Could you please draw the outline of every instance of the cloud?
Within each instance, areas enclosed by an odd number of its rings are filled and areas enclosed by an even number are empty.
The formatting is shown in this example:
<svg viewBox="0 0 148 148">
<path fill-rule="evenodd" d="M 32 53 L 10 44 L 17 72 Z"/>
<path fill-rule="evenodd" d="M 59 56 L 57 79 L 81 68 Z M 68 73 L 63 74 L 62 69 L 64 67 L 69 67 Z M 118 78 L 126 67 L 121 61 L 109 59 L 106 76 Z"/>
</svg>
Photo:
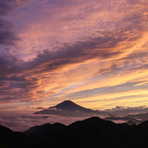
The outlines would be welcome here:
<svg viewBox="0 0 148 148">
<path fill-rule="evenodd" d="M 39 110 L 46 109 L 42 107 L 38 107 L 35 109 L 41 109 Z"/>
<path fill-rule="evenodd" d="M 131 31 L 130 34 L 132 35 L 136 34 L 135 30 L 140 30 L 143 21 L 141 16 L 145 8 L 140 7 L 144 2 L 138 1 L 133 4 L 129 1 L 121 1 L 117 3 L 116 1 L 108 2 L 104 3 L 102 0 L 100 1 L 96 0 L 83 2 L 84 1 L 73 1 L 69 2 L 65 0 L 62 2 L 58 1 L 54 2 L 50 0 L 45 2 L 42 2 L 39 0 L 33 1 L 25 5 L 23 10 L 19 9 L 17 17 L 20 18 L 15 20 L 20 22 L 18 27 L 22 30 L 19 35 L 22 40 L 22 42 L 18 44 L 19 48 L 24 49 L 20 51 L 16 49 L 15 52 L 20 55 L 22 59 L 26 60 L 34 58 L 37 56 L 38 52 L 42 52 L 46 49 L 53 51 L 58 49 L 65 44 L 73 44 L 78 41 L 87 40 L 87 38 L 92 38 L 104 35 L 104 31 L 111 33 L 115 31 L 120 32 L 121 30 L 124 32 Z M 35 9 L 34 5 L 39 9 Z M 39 16 L 42 14 L 42 17 Z"/>
<path fill-rule="evenodd" d="M 124 119 L 124 115 L 126 119 L 126 116 L 128 120 L 128 117 L 131 117 L 131 119 L 134 118 L 132 119 L 140 120 L 140 116 L 139 118 L 138 115 L 142 115 L 144 117 L 145 115 L 145 117 L 147 116 L 148 108 L 148 107 L 144 106 L 131 107 L 125 106 L 116 106 L 116 107 L 109 109 L 103 110 L 107 113 L 109 113 L 112 115 L 110 116 L 115 116 L 116 119 L 116 117 L 118 118 L 119 116 L 119 121 L 121 116 L 121 118 L 123 117 Z M 145 118 L 142 119 L 143 121 L 147 119 Z"/>
<path fill-rule="evenodd" d="M 57 70 L 59 74 L 58 69 L 66 67 L 68 65 L 74 65 L 80 63 L 80 64 L 88 60 L 98 58 L 105 60 L 109 60 L 109 58 L 116 58 L 117 55 L 120 54 L 120 51 L 113 51 L 108 49 L 104 49 L 104 44 L 110 42 L 112 45 L 112 47 L 115 47 L 118 41 L 108 35 L 106 38 L 107 39 L 98 37 L 100 38 L 91 39 L 92 41 L 83 42 L 79 42 L 72 46 L 66 46 L 59 50 L 61 51 L 52 52 L 48 51 L 47 50 L 37 56 L 33 61 L 24 63 L 18 64 L 19 62 L 14 55 L 13 57 L 5 52 L 4 51 L 5 60 L 3 57 L 1 62 L 5 68 L 2 72 L 6 73 L 6 68 L 9 76 L 5 75 L 5 79 L 3 75 L 3 80 L 6 80 L 5 83 L 9 83 L 9 87 L 5 88 L 3 88 L 3 93 L 7 91 L 7 95 L 6 95 L 6 100 L 17 100 L 18 97 L 14 94 L 11 92 L 16 92 L 20 96 L 25 94 L 26 95 L 21 98 L 29 97 L 33 96 L 33 93 L 37 93 L 34 97 L 34 98 L 38 96 L 36 95 L 42 94 L 46 95 L 45 94 L 47 93 L 43 90 L 39 88 L 42 88 L 38 84 L 39 81 L 45 81 L 44 85 L 48 85 L 45 83 L 47 83 L 46 79 L 47 77 L 51 77 L 52 73 L 53 72 Z M 51 90 L 52 91 L 46 94 L 54 94 L 55 92 Z M 11 98 L 7 97 L 11 94 Z M 4 98 L 0 101 L 5 100 Z M 8 60 L 5 58 L 8 57 Z M 60 54 L 57 53 L 60 52 Z M 22 101 L 24 101 L 23 98 Z M 105 45 L 108 46 L 110 45 Z"/>
<path fill-rule="evenodd" d="M 98 57 L 98 58 L 109 59 L 107 58 L 118 56 L 116 55 L 121 54 L 121 51 L 115 51 L 108 49 L 115 47 L 117 43 L 121 41 L 123 39 L 115 39 L 114 37 L 107 35 L 109 36 L 103 37 L 105 38 L 99 37 L 85 41 L 80 41 L 71 46 L 69 45 L 64 45 L 66 46 L 62 48 L 54 52 L 54 51 L 52 52 L 47 50 L 43 51 L 43 53 L 38 54 L 38 56 L 31 62 L 28 64 L 35 65 L 35 66 L 44 63 L 48 65 L 47 69 L 52 70 L 59 68 L 60 66 L 64 66 L 64 65 L 77 63 L 81 62 Z"/>
<path fill-rule="evenodd" d="M 18 40 L 19 40 L 19 39 L 16 34 L 15 32 L 10 29 L 9 30 L 6 26 L 6 29 L 3 25 L 3 28 L 0 28 L 0 44 L 3 45 L 14 45 L 15 41 Z M 0 21 L 3 22 L 2 19 Z"/>
<path fill-rule="evenodd" d="M 9 14 L 11 12 L 14 7 L 14 2 L 10 0 L 4 0 L 6 1 L 0 0 L 0 16 L 5 16 Z"/>
<path fill-rule="evenodd" d="M 4 7 L 2 9 L 0 21 L 0 42 L 1 46 L 0 57 L 0 103 L 29 102 L 44 103 L 40 105 L 47 106 L 45 101 L 59 101 L 60 97 L 63 99 L 71 94 L 87 92 L 87 95 L 92 89 L 92 93 L 97 89 L 105 89 L 106 88 L 115 89 L 112 87 L 126 84 L 130 86 L 130 83 L 141 84 L 146 80 L 148 59 L 147 61 L 147 50 L 146 46 L 147 38 L 147 33 L 145 30 L 146 24 L 145 15 L 144 1 L 139 0 L 135 1 L 121 1 L 117 3 L 116 1 L 107 2 L 95 0 L 91 1 L 80 1 L 78 2 L 74 1 L 68 2 L 67 0 L 63 1 L 36 1 L 32 0 L 18 8 L 18 4 L 22 1 L 5 1 L 0 1 L 0 7 Z M 124 96 L 123 93 L 117 96 L 121 99 Z M 111 98 L 116 97 L 114 96 L 110 93 Z M 104 99 L 102 96 L 98 101 Z M 13 17 L 9 14 L 15 14 Z M 17 39 L 21 39 L 20 43 Z M 91 100 L 91 98 L 86 99 Z"/>
<path fill-rule="evenodd" d="M 5 20 L 7 19 L 3 17 L 6 16 L 8 16 L 15 8 L 16 7 L 15 2 L 16 1 L 7 0 L 5 1 L 1 0 L 0 3 L 0 45 L 13 45 L 17 39 L 18 41 L 19 39 L 15 31 L 13 31 L 13 29 L 14 25 L 9 21 Z"/>
<path fill-rule="evenodd" d="M 119 106 L 115 106 L 117 107 L 110 109 L 105 110 L 108 111 L 114 112 L 118 111 L 116 112 L 120 111 L 118 112 L 123 111 L 125 112 L 134 111 L 134 112 L 139 111 L 148 110 L 148 108 L 144 106 L 132 107 Z"/>
</svg>

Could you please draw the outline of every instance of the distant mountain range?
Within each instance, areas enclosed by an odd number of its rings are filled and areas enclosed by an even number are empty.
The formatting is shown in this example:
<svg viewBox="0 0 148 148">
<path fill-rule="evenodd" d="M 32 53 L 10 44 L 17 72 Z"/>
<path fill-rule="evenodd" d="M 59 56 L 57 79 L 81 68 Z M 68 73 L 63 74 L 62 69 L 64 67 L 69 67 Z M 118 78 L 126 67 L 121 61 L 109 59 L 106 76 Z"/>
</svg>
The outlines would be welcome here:
<svg viewBox="0 0 148 148">
<path fill-rule="evenodd" d="M 66 100 L 62 102 L 56 105 L 57 106 L 50 107 L 47 109 L 42 110 L 34 113 L 35 114 L 43 114 L 58 115 L 64 116 L 79 117 L 87 117 L 97 115 L 103 114 L 105 112 L 101 111 L 93 110 L 87 108 L 81 107 L 83 106 L 78 105 L 75 103 L 69 100 Z"/>
<path fill-rule="evenodd" d="M 28 130 L 23 133 L 15 132 L 3 126 L 0 126 L 0 148 L 58 148 L 62 147 L 67 148 L 123 148 L 147 148 L 148 146 L 147 138 L 148 136 L 148 121 L 146 121 L 138 125 L 116 124 L 110 121 L 108 121 L 101 119 L 97 117 L 92 117 L 85 120 L 75 122 L 68 126 L 59 123 L 51 124 L 46 124 L 39 126 L 32 127 Z"/>
</svg>

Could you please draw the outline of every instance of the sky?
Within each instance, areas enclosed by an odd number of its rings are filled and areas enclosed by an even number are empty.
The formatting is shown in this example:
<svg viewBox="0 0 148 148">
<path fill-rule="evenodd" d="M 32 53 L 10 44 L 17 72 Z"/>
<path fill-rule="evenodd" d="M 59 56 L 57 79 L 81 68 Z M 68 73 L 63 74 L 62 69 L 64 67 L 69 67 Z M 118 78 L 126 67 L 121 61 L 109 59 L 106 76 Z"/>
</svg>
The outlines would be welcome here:
<svg viewBox="0 0 148 148">
<path fill-rule="evenodd" d="M 143 106 L 148 107 L 148 0 L 101 0 L 58 0 L 0 0 L 0 112 L 3 113 L 17 112 L 21 113 L 34 112 L 40 107 L 47 108 L 65 100 L 71 100 L 78 104 L 88 108 L 101 110 L 113 108 L 117 106 L 136 107 Z"/>
</svg>

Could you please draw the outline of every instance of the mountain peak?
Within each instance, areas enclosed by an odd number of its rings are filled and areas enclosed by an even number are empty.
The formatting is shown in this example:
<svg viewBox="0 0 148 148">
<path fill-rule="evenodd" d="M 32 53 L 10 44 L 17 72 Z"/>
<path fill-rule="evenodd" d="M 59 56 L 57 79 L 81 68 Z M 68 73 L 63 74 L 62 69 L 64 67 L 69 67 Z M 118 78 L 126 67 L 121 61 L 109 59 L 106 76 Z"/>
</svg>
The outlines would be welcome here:
<svg viewBox="0 0 148 148">
<path fill-rule="evenodd" d="M 71 103 L 76 104 L 70 100 L 65 100 L 62 102 L 58 104 L 65 103 Z"/>
<path fill-rule="evenodd" d="M 73 102 L 70 100 L 65 100 L 62 102 Z"/>
<path fill-rule="evenodd" d="M 76 104 L 70 100 L 64 100 L 64 101 L 56 105 L 56 106 L 60 104 Z"/>
<path fill-rule="evenodd" d="M 75 110 L 81 108 L 83 108 L 70 100 L 66 100 L 60 103 L 53 107 L 57 108 L 55 109 L 68 110 L 73 110 L 74 109 Z"/>
</svg>

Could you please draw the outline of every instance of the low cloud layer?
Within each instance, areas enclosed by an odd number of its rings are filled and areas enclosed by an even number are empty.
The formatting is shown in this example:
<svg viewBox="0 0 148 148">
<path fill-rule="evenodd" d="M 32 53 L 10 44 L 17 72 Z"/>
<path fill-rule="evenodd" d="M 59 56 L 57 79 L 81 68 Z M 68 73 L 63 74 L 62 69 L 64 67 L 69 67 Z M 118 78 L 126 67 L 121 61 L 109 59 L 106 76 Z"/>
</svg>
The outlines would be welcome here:
<svg viewBox="0 0 148 148">
<path fill-rule="evenodd" d="M 12 115 L 14 116 L 7 115 L 4 117 L 0 118 L 0 125 L 6 126 L 7 127 L 15 131 L 24 131 L 29 129 L 30 127 L 44 124 L 48 123 L 53 124 L 57 122 L 62 123 L 66 125 L 68 125 L 76 121 L 85 119 L 86 118 L 88 117 L 65 117 L 52 115 L 48 116 L 36 115 L 31 114 L 33 115 Z"/>
</svg>

